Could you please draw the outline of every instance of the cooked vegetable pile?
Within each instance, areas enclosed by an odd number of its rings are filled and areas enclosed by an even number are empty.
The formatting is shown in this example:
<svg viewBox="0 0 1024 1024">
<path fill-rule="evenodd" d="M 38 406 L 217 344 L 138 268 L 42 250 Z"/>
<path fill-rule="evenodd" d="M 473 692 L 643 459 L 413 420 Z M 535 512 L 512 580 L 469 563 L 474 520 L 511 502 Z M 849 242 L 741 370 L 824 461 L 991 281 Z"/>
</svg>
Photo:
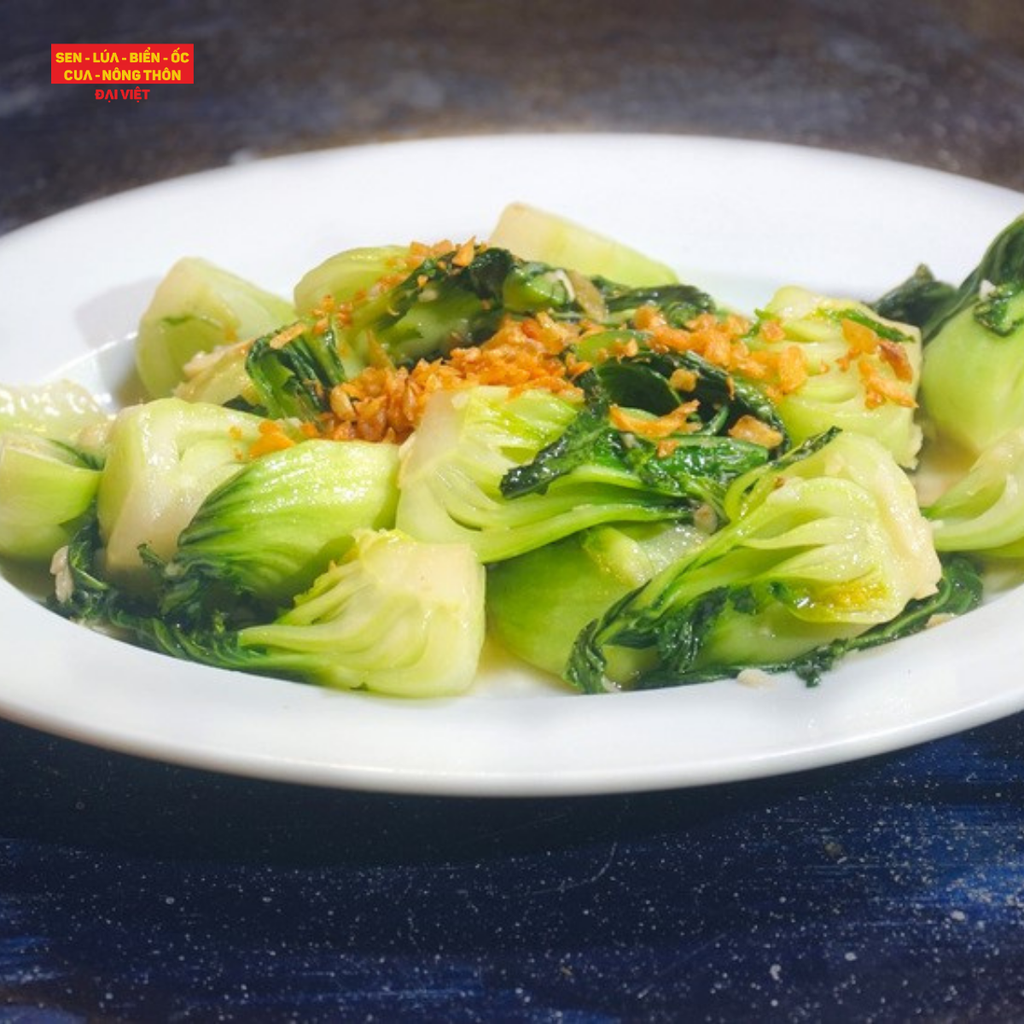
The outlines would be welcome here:
<svg viewBox="0 0 1024 1024">
<path fill-rule="evenodd" d="M 586 693 L 672 686 L 761 672 L 793 671 L 811 684 L 845 654 L 894 640 L 976 607 L 989 566 L 1024 557 L 1024 218 L 1006 227 L 960 286 L 938 281 L 924 265 L 879 300 L 837 298 L 784 286 L 752 315 L 737 313 L 644 255 L 548 213 L 517 204 L 508 208 L 486 243 L 392 245 L 342 251 L 303 276 L 289 302 L 200 259 L 183 259 L 168 272 L 141 319 L 134 352 L 147 401 L 111 413 L 75 382 L 0 387 L 0 557 L 52 573 L 52 608 L 70 619 L 197 663 L 409 698 L 456 695 L 473 685 L 486 635 L 531 665 Z M 949 468 L 941 492 L 928 498 L 917 484 L 923 455 L 935 451 Z"/>
</svg>

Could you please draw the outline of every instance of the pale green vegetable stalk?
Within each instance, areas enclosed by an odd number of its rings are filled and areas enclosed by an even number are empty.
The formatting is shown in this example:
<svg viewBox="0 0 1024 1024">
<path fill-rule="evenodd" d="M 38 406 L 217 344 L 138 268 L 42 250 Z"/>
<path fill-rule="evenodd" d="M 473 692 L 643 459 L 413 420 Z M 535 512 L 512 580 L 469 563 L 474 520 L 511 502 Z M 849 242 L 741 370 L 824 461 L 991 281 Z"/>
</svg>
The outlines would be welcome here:
<svg viewBox="0 0 1024 1024">
<path fill-rule="evenodd" d="M 487 596 L 488 623 L 492 634 L 508 651 L 532 665 L 555 675 L 563 673 L 578 634 L 614 603 L 707 539 L 707 535 L 690 525 L 658 524 L 621 524 L 596 527 L 491 566 L 488 573 Z"/>
<path fill-rule="evenodd" d="M 200 353 L 190 359 L 183 369 L 183 380 L 173 388 L 173 396 L 187 401 L 223 405 L 234 403 L 252 408 L 259 404 L 259 396 L 247 371 L 247 360 L 253 342 L 244 341 L 218 347 L 210 352 Z"/>
<path fill-rule="evenodd" d="M 562 436 L 579 411 L 579 405 L 540 389 L 515 394 L 505 387 L 483 386 L 434 394 L 418 429 L 403 449 L 399 481 L 400 493 L 396 519 L 397 527 L 423 541 L 466 543 L 486 564 L 524 553 L 588 527 L 608 522 L 665 520 L 685 514 L 692 504 L 677 496 L 660 494 L 615 465 L 583 462 L 542 490 L 507 498 L 502 492 L 502 482 L 510 470 L 530 462 L 540 450 Z"/>
<path fill-rule="evenodd" d="M 246 341 L 284 326 L 296 318 L 294 310 L 288 302 L 205 260 L 191 257 L 179 260 L 161 281 L 140 321 L 136 343 L 136 367 L 142 383 L 151 397 L 168 396 L 183 379 L 186 364 L 199 353 L 209 353 L 223 346 Z"/>
<path fill-rule="evenodd" d="M 504 209 L 488 240 L 490 245 L 507 249 L 519 257 L 573 270 L 589 277 L 601 277 L 633 287 L 675 283 L 679 280 L 671 268 L 621 243 L 557 215 L 525 203 L 511 203 Z"/>
<path fill-rule="evenodd" d="M 12 431 L 29 432 L 54 440 L 76 445 L 81 444 L 84 433 L 95 434 L 101 440 L 105 426 L 112 417 L 85 386 L 69 380 L 60 380 L 48 383 L 25 385 L 0 385 L 0 432 Z"/>
<path fill-rule="evenodd" d="M 994 238 L 973 270 L 951 294 L 941 295 L 927 305 L 924 326 L 927 354 L 922 379 L 923 407 L 937 436 L 954 442 L 975 457 L 1005 434 L 1024 425 L 1024 215 L 1014 220 Z"/>
<path fill-rule="evenodd" d="M 972 552 L 998 558 L 1016 558 L 1024 556 L 1024 428 L 1019 428 L 1004 435 L 981 454 L 962 477 L 957 480 L 934 502 L 925 508 L 925 514 L 931 520 L 936 548 L 944 552 Z"/>
<path fill-rule="evenodd" d="M 970 454 L 977 456 L 1008 432 L 1024 425 L 1024 284 L 1023 280 L 996 287 L 983 285 L 975 299 L 946 321 L 928 345 L 922 380 L 922 397 L 928 417 L 939 435 L 955 442 Z"/>
<path fill-rule="evenodd" d="M 182 613 L 189 607 L 224 607 L 239 603 L 242 595 L 273 606 L 284 606 L 351 547 L 356 529 L 392 527 L 397 496 L 398 448 L 395 444 L 313 439 L 255 458 L 207 496 L 178 539 L 178 550 L 163 572 L 171 590 L 162 597 L 161 608 Z"/>
<path fill-rule="evenodd" d="M 104 571 L 126 588 L 151 586 L 139 548 L 144 545 L 159 559 L 168 560 L 176 550 L 178 536 L 213 489 L 238 472 L 249 459 L 251 447 L 260 437 L 262 417 L 205 403 L 191 403 L 175 398 L 165 398 L 123 409 L 117 416 L 111 432 L 109 451 L 98 490 L 97 509 L 104 550 Z"/>
<path fill-rule="evenodd" d="M 352 555 L 331 569 L 276 622 L 243 630 L 239 640 L 244 650 L 262 650 L 276 668 L 302 667 L 304 674 L 327 686 L 367 689 L 396 696 L 439 697 L 457 695 L 469 688 L 475 676 L 484 636 L 484 572 L 468 546 L 423 544 L 394 531 L 358 533 Z"/>
<path fill-rule="evenodd" d="M 757 469 L 734 482 L 726 497 L 727 526 L 609 609 L 579 635 L 566 675 L 583 690 L 674 685 L 734 674 L 745 667 L 782 668 L 824 644 L 856 636 L 899 615 L 910 602 L 934 593 L 942 572 L 928 525 L 919 511 L 913 487 L 886 449 L 873 439 L 852 433 L 826 434 L 774 464 Z"/>
<path fill-rule="evenodd" d="M 807 364 L 808 378 L 798 389 L 782 395 L 776 403 L 779 416 L 797 444 L 833 426 L 870 436 L 884 445 L 902 467 L 915 467 L 923 434 L 916 418 L 916 397 L 921 373 L 922 353 L 920 331 L 915 327 L 886 320 L 862 303 L 818 295 L 800 287 L 790 286 L 778 290 L 761 312 L 750 339 L 751 348 L 780 351 L 789 346 L 797 346 Z M 877 401 L 865 377 L 901 396 L 900 400 Z M 872 333 L 877 344 L 874 351 L 860 352 L 851 349 L 851 337 L 856 339 L 859 327 L 861 336 L 870 342 Z M 783 331 L 781 338 L 760 330 L 765 322 L 776 322 Z"/>
<path fill-rule="evenodd" d="M 404 276 L 408 271 L 411 250 L 406 246 L 355 247 L 332 255 L 307 272 L 294 287 L 294 301 L 297 314 L 307 316 L 323 308 L 327 299 L 331 300 L 327 305 L 349 303 L 382 279 L 397 274 Z"/>
<path fill-rule="evenodd" d="M 484 637 L 484 570 L 466 545 L 427 544 L 416 541 L 397 531 L 357 531 L 350 551 L 295 600 L 294 607 L 270 623 L 235 630 L 190 630 L 163 619 L 118 616 L 118 622 L 166 653 L 220 667 L 287 677 L 335 688 L 362 689 L 390 696 L 429 698 L 456 696 L 466 692 L 475 678 Z"/>
<path fill-rule="evenodd" d="M 99 484 L 100 472 L 70 446 L 28 433 L 6 431 L 0 434 L 0 556 L 45 566 L 59 548 L 68 543 L 93 501 Z"/>
</svg>

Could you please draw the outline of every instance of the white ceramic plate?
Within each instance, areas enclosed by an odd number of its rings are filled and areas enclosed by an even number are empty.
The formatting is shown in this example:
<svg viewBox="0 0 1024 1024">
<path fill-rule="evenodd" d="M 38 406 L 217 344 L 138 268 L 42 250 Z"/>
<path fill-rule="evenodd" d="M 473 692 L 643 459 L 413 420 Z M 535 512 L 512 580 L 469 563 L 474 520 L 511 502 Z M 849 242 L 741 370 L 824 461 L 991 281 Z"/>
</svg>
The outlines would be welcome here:
<svg viewBox="0 0 1024 1024">
<path fill-rule="evenodd" d="M 563 135 L 485 137 L 389 144 L 257 162 L 152 186 L 83 207 L 11 234 L 0 242 L 0 380 L 14 383 L 70 374 L 115 398 L 123 393 L 131 360 L 127 339 L 157 280 L 180 255 L 200 255 L 285 294 L 304 271 L 338 249 L 365 244 L 485 237 L 505 203 L 515 198 L 553 209 L 657 256 L 726 301 L 751 310 L 782 283 L 799 283 L 835 294 L 874 298 L 926 260 L 941 278 L 960 280 L 999 229 L 1024 209 L 1024 197 L 997 187 L 907 166 L 786 146 L 680 137 Z M 1024 592 L 1012 592 L 968 617 L 921 635 L 849 659 L 814 690 L 782 676 L 761 689 L 729 681 L 675 690 L 589 698 L 572 694 L 490 656 L 474 694 L 456 701 L 395 702 L 210 669 L 144 652 L 63 621 L 0 578 L 0 714 L 35 727 L 114 749 L 221 771 L 302 783 L 418 793 L 548 795 L 657 789 L 763 776 L 858 758 L 947 734 L 1024 709 Z"/>
</svg>

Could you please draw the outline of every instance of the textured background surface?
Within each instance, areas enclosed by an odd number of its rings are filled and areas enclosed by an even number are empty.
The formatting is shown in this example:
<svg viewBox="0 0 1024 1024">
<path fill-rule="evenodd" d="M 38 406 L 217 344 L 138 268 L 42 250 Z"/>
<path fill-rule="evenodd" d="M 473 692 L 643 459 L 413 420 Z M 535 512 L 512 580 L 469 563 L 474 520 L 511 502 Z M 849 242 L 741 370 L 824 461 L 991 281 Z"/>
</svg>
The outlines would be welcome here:
<svg viewBox="0 0 1024 1024">
<path fill-rule="evenodd" d="M 1024 719 L 1018 717 L 919 749 L 784 779 L 669 794 L 541 802 L 402 799 L 289 788 L 146 763 L 0 724 L 0 1020 L 387 1020 L 1015 1021 L 1024 1017 Z M 651 3 L 298 2 L 233 4 L 175 0 L 146 11 L 141 4 L 8 0 L 0 9 L 0 231 L 134 185 L 252 157 L 377 139 L 516 130 L 615 129 L 768 138 L 894 157 L 1024 189 L 1024 14 L 1004 2 L 919 2 Z M 99 103 L 87 88 L 49 86 L 49 44 L 73 42 L 194 42 L 197 86 L 161 89 L 138 105 Z"/>
<path fill-rule="evenodd" d="M 767 138 L 889 156 L 1013 185 L 1024 185 L 1019 150 L 1024 121 L 1024 9 L 993 0 L 926 2 L 922 0 L 790 0 L 769 4 L 724 0 L 610 2 L 606 0 L 510 0 L 488 4 L 465 0 L 347 0 L 338 4 L 295 0 L 284 10 L 274 1 L 178 0 L 157 6 L 78 0 L 5 0 L 0 16 L 8 23 L 0 44 L 0 130 L 10 146 L 0 169 L 0 228 L 10 228 L 65 206 L 133 185 L 250 157 L 371 140 L 495 131 L 589 129 L 641 130 Z M 82 87 L 49 85 L 49 44 L 73 42 L 193 42 L 198 85 L 163 89 L 147 103 L 106 105 Z"/>
<path fill-rule="evenodd" d="M 1024 1013 L 1024 721 L 1014 719 L 912 752 L 784 779 L 667 794 L 572 800 L 490 802 L 364 796 L 253 783 L 134 761 L 3 726 L 0 736 L 0 1006 L 60 1008 L 71 1019 L 161 1020 L 714 1021 L 1019 1021 Z"/>
</svg>

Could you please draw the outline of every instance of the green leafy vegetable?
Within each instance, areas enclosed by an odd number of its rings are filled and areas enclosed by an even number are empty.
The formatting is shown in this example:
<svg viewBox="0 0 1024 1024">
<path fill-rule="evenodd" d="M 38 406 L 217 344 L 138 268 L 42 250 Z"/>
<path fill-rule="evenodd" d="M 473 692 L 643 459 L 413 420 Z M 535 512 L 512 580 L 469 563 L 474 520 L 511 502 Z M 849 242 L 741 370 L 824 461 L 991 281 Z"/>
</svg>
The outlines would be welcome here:
<svg viewBox="0 0 1024 1024">
<path fill-rule="evenodd" d="M 750 324 L 652 258 L 554 215 L 518 203 L 506 210 L 488 243 L 357 247 L 334 254 L 300 278 L 292 305 L 203 260 L 183 259 L 166 276 L 141 320 L 135 359 L 151 401 L 111 416 L 78 384 L 0 387 L 0 556 L 51 566 L 60 614 L 163 652 L 217 667 L 397 696 L 451 696 L 467 691 L 476 674 L 486 628 L 515 655 L 587 693 L 681 685 L 757 670 L 793 672 L 813 684 L 843 656 L 905 636 L 978 606 L 987 560 L 1024 558 L 1024 348 L 1024 217 L 1006 228 L 959 287 L 937 280 L 925 265 L 871 305 L 790 287 L 778 291 Z M 970 452 L 971 467 L 924 510 L 905 470 L 916 468 L 922 437 L 919 396 L 938 440 Z M 385 404 L 392 443 L 325 439 L 369 426 Z M 538 349 L 499 365 L 502 347 L 518 337 Z"/>
<path fill-rule="evenodd" d="M 111 417 L 87 388 L 73 381 L 61 380 L 40 384 L 15 386 L 0 384 L 0 432 L 30 432 L 50 439 L 93 451 L 102 446 Z"/>
<path fill-rule="evenodd" d="M 183 380 L 173 389 L 173 396 L 187 401 L 229 406 L 252 410 L 259 405 L 260 398 L 247 371 L 248 356 L 253 343 L 252 339 L 219 347 L 208 353 L 194 356 L 185 367 Z"/>
<path fill-rule="evenodd" d="M 512 203 L 505 207 L 489 238 L 491 246 L 508 249 L 522 259 L 568 268 L 590 277 L 602 277 L 634 287 L 674 283 L 678 280 L 671 268 L 621 243 L 557 215 L 524 203 Z"/>
<path fill-rule="evenodd" d="M 955 300 L 957 289 L 951 284 L 938 280 L 926 265 L 919 265 L 911 276 L 871 304 L 873 309 L 882 317 L 892 321 L 912 325 L 920 329 L 925 344 L 930 340 L 935 328 Z"/>
<path fill-rule="evenodd" d="M 975 306 L 979 300 L 984 301 L 987 292 L 994 288 L 1019 285 L 1024 279 L 1024 216 L 1017 218 L 999 233 L 988 246 L 978 263 L 957 288 L 955 296 L 930 319 L 925 340 L 929 342 L 946 327 L 947 322 Z"/>
<path fill-rule="evenodd" d="M 321 314 L 332 306 L 354 302 L 382 280 L 395 275 L 405 276 L 413 255 L 410 246 L 378 246 L 348 249 L 331 256 L 304 274 L 293 290 L 296 312 L 303 317 Z"/>
<path fill-rule="evenodd" d="M 942 560 L 942 575 L 933 595 L 910 600 L 903 611 L 889 621 L 875 626 L 855 636 L 833 640 L 790 662 L 769 666 L 774 671 L 792 671 L 812 685 L 818 684 L 825 673 L 833 668 L 837 662 L 852 652 L 880 646 L 925 630 L 945 618 L 963 615 L 977 608 L 983 600 L 983 578 L 977 563 L 963 556 L 951 556 Z"/>
<path fill-rule="evenodd" d="M 98 521 L 104 545 L 104 572 L 125 587 L 149 589 L 152 581 L 139 550 L 144 547 L 161 560 L 169 560 L 176 550 L 178 537 L 210 492 L 240 471 L 250 457 L 251 446 L 261 437 L 263 417 L 204 403 L 191 403 L 175 398 L 164 398 L 123 409 L 117 416 L 111 432 L 108 455 L 97 493 Z"/>
<path fill-rule="evenodd" d="M 353 250 L 336 254 L 299 285 L 299 309 L 310 313 L 318 303 L 324 307 L 320 315 L 331 323 L 331 340 L 349 376 L 365 366 L 382 362 L 409 364 L 446 355 L 453 348 L 474 345 L 492 336 L 506 316 L 524 317 L 542 313 L 558 319 L 577 321 L 584 319 L 611 325 L 623 323 L 642 305 L 657 303 L 671 323 L 681 324 L 714 306 L 713 299 L 699 289 L 664 277 L 634 285 L 609 276 L 589 276 L 541 260 L 525 258 L 493 243 L 489 245 L 467 244 L 446 252 L 430 253 L 417 262 L 410 251 L 404 254 L 392 248 Z M 322 293 L 329 289 L 335 303 L 324 303 Z M 382 276 L 374 283 L 371 276 L 379 270 Z"/>
<path fill-rule="evenodd" d="M 591 450 L 591 458 L 554 480 L 541 494 L 533 490 L 508 499 L 502 492 L 502 482 L 510 471 L 531 460 L 545 447 L 559 438 L 576 418 L 580 406 L 545 391 L 530 390 L 514 396 L 504 387 L 486 386 L 439 393 L 432 398 L 423 421 L 403 452 L 397 527 L 422 540 L 467 543 L 485 563 L 501 560 L 549 543 L 584 528 L 608 522 L 674 519 L 692 512 L 693 502 L 646 487 L 615 455 L 599 447 Z"/>
<path fill-rule="evenodd" d="M 489 566 L 487 585 L 487 604 L 489 631 L 507 650 L 534 666 L 557 676 L 563 672 L 579 632 L 613 604 L 672 562 L 705 541 L 708 535 L 692 526 L 672 523 L 609 525 L 586 530 L 527 553 Z"/>
<path fill-rule="evenodd" d="M 454 347 L 473 344 L 493 334 L 505 313 L 505 285 L 514 272 L 521 278 L 529 277 L 537 292 L 533 301 L 564 303 L 568 299 L 564 286 L 550 277 L 548 267 L 532 273 L 521 268 L 506 250 L 477 248 L 467 253 L 457 250 L 426 258 L 400 282 L 354 305 L 341 338 L 365 365 L 384 358 L 398 364 L 444 355 Z M 542 278 L 547 276 L 545 289 L 540 287 Z"/>
<path fill-rule="evenodd" d="M 102 546 L 98 521 L 94 506 L 84 517 L 77 529 L 70 537 L 66 546 L 58 551 L 50 565 L 54 578 L 54 593 L 49 605 L 58 613 L 81 623 L 109 628 L 122 596 L 105 577 L 99 563 Z"/>
<path fill-rule="evenodd" d="M 328 409 L 330 392 L 335 385 L 345 380 L 348 374 L 338 348 L 336 334 L 330 325 L 321 330 L 308 323 L 294 325 L 286 335 L 270 334 L 257 339 L 248 350 L 245 368 L 257 395 L 257 404 L 267 415 L 277 418 L 293 417 L 305 422 L 316 423 Z"/>
<path fill-rule="evenodd" d="M 633 332 L 639 348 L 637 355 L 598 361 L 594 372 L 608 401 L 660 415 L 670 412 L 681 402 L 696 400 L 699 404 L 692 419 L 698 423 L 697 432 L 708 435 L 725 433 L 744 417 L 753 417 L 779 436 L 774 448 L 776 455 L 788 447 L 789 439 L 787 428 L 776 407 L 761 387 L 712 363 L 694 351 L 652 352 L 642 332 Z M 686 371 L 695 381 L 686 392 L 673 387 L 671 382 L 677 371 Z M 597 333 L 587 338 L 579 353 L 584 356 L 600 347 L 603 334 Z M 587 377 L 580 382 L 587 387 Z"/>
<path fill-rule="evenodd" d="M 466 546 L 423 544 L 394 531 L 357 531 L 354 545 L 344 559 L 330 567 L 290 609 L 271 622 L 233 630 L 220 624 L 206 630 L 185 628 L 168 619 L 140 616 L 118 609 L 113 612 L 114 622 L 163 652 L 218 667 L 284 677 L 341 689 L 364 689 L 384 695 L 422 698 L 456 696 L 466 691 L 474 681 L 484 636 L 484 571 Z"/>
<path fill-rule="evenodd" d="M 795 345 L 801 350 L 809 375 L 801 387 L 781 396 L 777 404 L 778 414 L 797 443 L 834 426 L 875 438 L 887 448 L 902 467 L 915 467 L 923 434 L 914 414 L 922 360 L 920 334 L 914 326 L 885 320 L 863 303 L 820 296 L 802 288 L 790 286 L 777 291 L 760 315 L 750 345 L 776 351 Z M 782 326 L 781 336 L 761 330 L 765 322 Z"/>
<path fill-rule="evenodd" d="M 0 556 L 40 564 L 47 564 L 57 550 L 68 543 L 93 501 L 99 484 L 100 473 L 92 461 L 69 446 L 31 433 L 5 431 L 0 434 Z"/>
<path fill-rule="evenodd" d="M 183 379 L 185 366 L 193 356 L 270 332 L 294 320 L 296 315 L 290 304 L 245 280 L 202 259 L 184 258 L 175 264 L 160 283 L 140 321 L 136 346 L 136 364 L 139 377 L 151 397 L 168 396 Z"/>
<path fill-rule="evenodd" d="M 613 606 L 579 635 L 565 675 L 583 691 L 598 692 L 609 685 L 625 688 L 672 685 L 706 679 L 740 667 L 786 664 L 825 644 L 853 637 L 900 614 L 910 600 L 930 595 L 941 573 L 927 524 L 918 510 L 913 487 L 887 451 L 877 442 L 861 434 L 831 432 L 733 483 L 725 503 L 730 522 L 703 545 L 680 559 Z"/>
<path fill-rule="evenodd" d="M 681 406 L 681 397 L 667 382 L 677 364 L 692 367 L 704 361 L 686 356 L 666 357 L 660 371 L 644 358 L 605 362 L 578 379 L 586 394 L 586 406 L 555 441 L 544 447 L 530 462 L 509 469 L 501 481 L 501 493 L 506 499 L 545 493 L 554 482 L 573 472 L 579 477 L 593 476 L 600 466 L 606 477 L 614 471 L 623 483 L 631 479 L 635 487 L 666 497 L 684 498 L 710 505 L 719 514 L 725 489 L 731 479 L 767 461 L 771 452 L 765 446 L 714 434 L 731 426 L 740 414 L 716 404 L 725 398 L 720 372 L 710 367 L 701 380 L 711 386 L 691 393 L 713 398 L 702 406 L 711 416 L 706 424 L 695 410 L 692 421 L 680 425 L 680 431 L 672 433 L 670 450 L 663 449 L 656 440 L 618 426 L 612 419 L 613 399 L 627 399 L 640 424 Z M 740 397 L 734 405 L 740 410 L 747 408 Z M 785 439 L 785 432 L 779 432 L 780 446 Z M 758 408 L 763 408 L 763 399 L 758 395 Z"/>
<path fill-rule="evenodd" d="M 356 530 L 391 527 L 397 498 L 398 447 L 390 444 L 355 441 L 308 440 L 252 460 L 207 496 L 179 537 L 176 553 L 163 572 L 169 587 L 160 596 L 165 613 L 196 620 L 206 609 L 226 608 L 233 617 L 246 597 L 258 607 L 284 605 L 349 550 Z"/>
<path fill-rule="evenodd" d="M 669 325 L 675 327 L 683 327 L 702 313 L 717 312 L 717 305 L 710 295 L 693 285 L 676 283 L 641 286 L 625 286 L 603 277 L 594 277 L 593 282 L 603 305 L 604 315 L 598 318 L 601 322 L 618 323 L 629 323 L 637 310 L 645 306 L 655 306 Z"/>
<path fill-rule="evenodd" d="M 1007 433 L 1024 425 L 1024 217 L 1013 222 L 994 240 L 975 269 L 958 288 L 955 299 L 933 331 L 922 376 L 921 393 L 927 415 L 939 437 L 952 441 L 976 457 Z"/>
<path fill-rule="evenodd" d="M 979 455 L 964 475 L 955 481 L 940 497 L 925 508 L 925 514 L 932 522 L 935 545 L 940 552 L 975 552 L 989 557 L 1016 558 L 1024 556 L 1024 428 L 1018 428 L 1004 435 Z"/>
</svg>

